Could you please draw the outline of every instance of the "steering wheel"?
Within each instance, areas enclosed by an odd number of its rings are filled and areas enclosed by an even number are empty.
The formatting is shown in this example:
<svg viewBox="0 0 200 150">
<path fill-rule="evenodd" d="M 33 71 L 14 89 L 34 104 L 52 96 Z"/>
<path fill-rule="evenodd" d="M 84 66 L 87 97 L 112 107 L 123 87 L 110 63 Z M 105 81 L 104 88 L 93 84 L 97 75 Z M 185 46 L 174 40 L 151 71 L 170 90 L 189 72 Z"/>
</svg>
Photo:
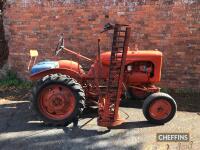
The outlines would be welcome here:
<svg viewBox="0 0 200 150">
<path fill-rule="evenodd" d="M 56 56 L 63 50 L 64 46 L 64 38 L 62 33 L 59 40 L 59 41 L 55 50 L 55 54 Z"/>
<path fill-rule="evenodd" d="M 59 41 L 55 50 L 55 54 L 56 56 L 63 50 L 64 46 L 64 36 L 63 38 L 64 34 L 61 34 L 60 37 Z M 106 31 L 114 29 L 114 25 L 113 25 L 109 23 L 108 23 L 104 26 L 104 30 L 100 33 L 106 32 Z"/>
<path fill-rule="evenodd" d="M 105 24 L 103 32 L 102 30 L 101 33 L 106 32 L 106 31 L 114 29 L 114 25 L 113 25 L 109 23 Z"/>
</svg>

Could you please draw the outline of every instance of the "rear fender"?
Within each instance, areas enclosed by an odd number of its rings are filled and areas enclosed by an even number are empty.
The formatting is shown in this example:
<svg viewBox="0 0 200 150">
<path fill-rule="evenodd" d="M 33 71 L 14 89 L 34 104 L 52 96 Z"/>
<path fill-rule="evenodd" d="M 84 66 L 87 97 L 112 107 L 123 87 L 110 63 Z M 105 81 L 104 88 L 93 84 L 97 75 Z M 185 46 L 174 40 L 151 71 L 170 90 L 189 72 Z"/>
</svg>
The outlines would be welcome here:
<svg viewBox="0 0 200 150">
<path fill-rule="evenodd" d="M 82 80 L 82 77 L 80 73 L 73 70 L 64 68 L 65 69 L 57 68 L 53 68 L 55 69 L 51 69 L 39 72 L 40 73 L 36 73 L 30 76 L 30 80 L 35 81 L 40 79 L 46 76 L 47 75 L 61 73 L 59 74 L 67 75 L 73 78 L 79 82 L 80 84 Z"/>
</svg>

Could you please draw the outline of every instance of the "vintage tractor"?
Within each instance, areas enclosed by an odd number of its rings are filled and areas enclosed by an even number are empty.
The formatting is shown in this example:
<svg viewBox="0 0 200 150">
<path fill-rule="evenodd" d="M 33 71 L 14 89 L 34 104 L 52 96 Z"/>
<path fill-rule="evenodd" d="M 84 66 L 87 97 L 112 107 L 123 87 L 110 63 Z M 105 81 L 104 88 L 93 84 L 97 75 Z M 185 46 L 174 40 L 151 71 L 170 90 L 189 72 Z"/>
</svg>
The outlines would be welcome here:
<svg viewBox="0 0 200 150">
<path fill-rule="evenodd" d="M 87 74 L 83 69 L 79 61 L 77 62 L 69 60 L 49 61 L 44 61 L 37 64 L 32 67 L 30 79 L 37 82 L 33 90 L 33 105 L 41 118 L 46 124 L 59 125 L 67 125 L 73 122 L 76 125 L 81 114 L 85 107 L 91 105 L 97 105 L 99 114 L 98 121 L 98 125 L 108 127 L 117 126 L 124 122 L 124 120 L 120 118 L 118 113 L 120 101 L 123 97 L 131 99 L 135 98 L 140 99 L 145 99 L 143 106 L 143 113 L 147 120 L 155 124 L 163 124 L 169 121 L 174 117 L 177 108 L 176 103 L 172 97 L 167 94 L 160 92 L 160 88 L 153 85 L 161 80 L 162 56 L 162 52 L 155 50 L 130 50 L 128 46 L 131 28 L 127 25 L 117 24 L 116 25 L 106 24 L 103 32 L 110 30 L 114 31 L 113 36 L 112 50 L 107 52 L 101 52 L 100 47 L 100 40 L 98 40 L 98 56 L 93 60 L 68 49 L 64 45 L 64 38 L 61 37 L 55 52 L 57 54 L 62 50 L 77 56 L 78 60 L 83 59 L 92 63 L 92 64 Z"/>
</svg>

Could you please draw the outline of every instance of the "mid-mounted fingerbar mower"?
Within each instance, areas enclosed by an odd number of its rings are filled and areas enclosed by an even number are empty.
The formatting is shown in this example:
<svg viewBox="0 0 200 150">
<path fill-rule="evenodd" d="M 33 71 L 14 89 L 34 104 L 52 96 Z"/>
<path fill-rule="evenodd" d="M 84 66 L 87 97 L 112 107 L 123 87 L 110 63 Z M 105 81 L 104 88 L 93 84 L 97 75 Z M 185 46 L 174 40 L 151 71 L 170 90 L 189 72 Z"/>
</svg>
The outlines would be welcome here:
<svg viewBox="0 0 200 150">
<path fill-rule="evenodd" d="M 107 52 L 101 52 L 100 47 L 100 40 L 98 40 L 98 55 L 95 60 L 93 60 L 66 48 L 65 49 L 63 35 L 60 39 L 55 52 L 57 56 L 61 51 L 65 51 L 78 57 L 78 60 L 83 59 L 92 63 L 91 67 L 87 73 L 83 69 L 79 61 L 77 62 L 69 60 L 49 61 L 44 61 L 37 64 L 32 67 L 30 79 L 37 82 L 33 90 L 33 105 L 41 119 L 47 124 L 56 125 L 61 125 L 65 126 L 73 122 L 77 125 L 80 115 L 86 106 L 94 105 L 98 106 L 98 126 L 110 127 L 122 124 L 124 120 L 120 118 L 118 113 L 120 101 L 124 96 L 130 99 L 145 99 L 143 105 L 143 113 L 147 120 L 155 124 L 163 124 L 169 121 L 174 117 L 177 108 L 176 103 L 172 97 L 165 93 L 160 93 L 160 88 L 153 85 L 161 80 L 162 56 L 162 52 L 155 50 L 130 50 L 128 47 L 131 29 L 128 25 L 116 24 L 115 25 L 107 24 L 104 28 L 104 32 L 108 30 L 113 30 L 113 37 L 112 50 Z"/>
</svg>

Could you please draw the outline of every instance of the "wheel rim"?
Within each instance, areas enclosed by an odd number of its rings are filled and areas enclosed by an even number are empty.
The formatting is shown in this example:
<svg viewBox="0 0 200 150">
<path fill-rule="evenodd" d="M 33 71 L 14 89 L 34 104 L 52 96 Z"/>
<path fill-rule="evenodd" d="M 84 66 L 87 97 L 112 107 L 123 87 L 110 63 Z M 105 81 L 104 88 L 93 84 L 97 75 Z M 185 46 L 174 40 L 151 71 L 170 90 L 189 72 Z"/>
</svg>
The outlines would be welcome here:
<svg viewBox="0 0 200 150">
<path fill-rule="evenodd" d="M 45 116 L 48 118 L 56 120 L 61 120 L 66 118 L 71 115 L 75 108 L 75 98 L 71 90 L 68 88 L 62 85 L 56 84 L 52 84 L 54 85 L 50 85 L 42 89 L 42 90 L 39 96 L 39 108 L 40 110 L 43 114 Z"/>
<path fill-rule="evenodd" d="M 171 105 L 167 100 L 163 99 L 160 99 L 155 101 L 150 105 L 149 112 L 151 117 L 157 120 L 161 120 L 167 118 L 170 114 L 172 110 L 172 106 Z"/>
</svg>

